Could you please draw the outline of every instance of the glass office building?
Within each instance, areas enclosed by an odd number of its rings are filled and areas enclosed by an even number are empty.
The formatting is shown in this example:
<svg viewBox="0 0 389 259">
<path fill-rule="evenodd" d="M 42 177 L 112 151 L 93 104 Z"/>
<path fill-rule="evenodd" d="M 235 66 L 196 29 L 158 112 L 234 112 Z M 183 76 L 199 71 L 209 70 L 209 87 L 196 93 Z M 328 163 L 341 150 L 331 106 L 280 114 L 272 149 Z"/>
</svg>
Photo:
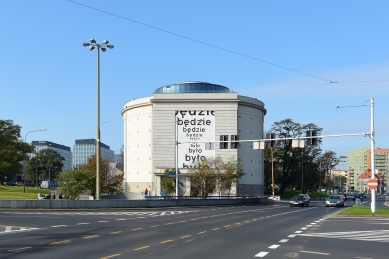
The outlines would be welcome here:
<svg viewBox="0 0 389 259">
<path fill-rule="evenodd" d="M 35 147 L 35 151 L 38 152 L 44 149 L 51 149 L 56 151 L 65 159 L 63 162 L 63 167 L 62 171 L 72 170 L 72 155 L 71 148 L 66 146 L 55 143 L 48 141 L 32 141 L 32 145 Z"/>
<path fill-rule="evenodd" d="M 88 159 L 93 156 L 96 155 L 96 140 L 94 139 L 82 139 L 78 140 L 75 140 L 75 144 L 73 147 L 73 166 L 74 168 L 78 168 L 83 165 L 86 164 Z M 102 159 L 107 159 L 111 162 L 115 161 L 114 160 L 114 151 L 110 150 L 109 146 L 100 142 L 100 155 Z"/>
</svg>

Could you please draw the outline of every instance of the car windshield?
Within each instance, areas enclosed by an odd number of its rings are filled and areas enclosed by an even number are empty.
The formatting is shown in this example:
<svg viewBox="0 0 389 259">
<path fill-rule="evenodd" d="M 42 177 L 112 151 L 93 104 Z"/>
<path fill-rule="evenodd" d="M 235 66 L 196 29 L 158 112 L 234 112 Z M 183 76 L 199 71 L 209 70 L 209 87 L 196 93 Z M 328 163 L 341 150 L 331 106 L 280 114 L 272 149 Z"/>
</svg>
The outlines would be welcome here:
<svg viewBox="0 0 389 259">
<path fill-rule="evenodd" d="M 329 199 L 340 199 L 340 196 L 330 196 Z"/>
<path fill-rule="evenodd" d="M 294 196 L 294 199 L 299 200 L 305 199 L 304 198 L 304 196 L 298 195 L 299 196 Z"/>
</svg>

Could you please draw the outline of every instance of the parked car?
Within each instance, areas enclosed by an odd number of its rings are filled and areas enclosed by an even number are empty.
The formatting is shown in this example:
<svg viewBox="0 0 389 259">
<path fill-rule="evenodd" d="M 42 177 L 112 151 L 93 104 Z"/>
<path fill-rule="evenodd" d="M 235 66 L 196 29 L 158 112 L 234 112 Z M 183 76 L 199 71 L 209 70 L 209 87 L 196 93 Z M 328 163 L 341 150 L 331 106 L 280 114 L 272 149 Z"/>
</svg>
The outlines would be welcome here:
<svg viewBox="0 0 389 259">
<path fill-rule="evenodd" d="M 30 181 L 29 181 L 27 182 L 26 183 L 26 187 L 36 187 L 36 184 L 34 182 Z"/>
<path fill-rule="evenodd" d="M 333 206 L 335 207 L 339 206 L 340 207 L 344 207 L 344 201 L 342 197 L 343 196 L 337 195 L 331 195 L 326 199 L 325 203 L 325 207 L 329 207 Z"/>
<path fill-rule="evenodd" d="M 4 182 L 4 185 L 7 186 L 16 186 L 16 183 L 14 182 Z"/>
<path fill-rule="evenodd" d="M 307 198 L 303 195 L 296 195 L 291 199 L 290 204 L 291 207 L 298 206 L 309 206 L 309 202 Z"/>
</svg>

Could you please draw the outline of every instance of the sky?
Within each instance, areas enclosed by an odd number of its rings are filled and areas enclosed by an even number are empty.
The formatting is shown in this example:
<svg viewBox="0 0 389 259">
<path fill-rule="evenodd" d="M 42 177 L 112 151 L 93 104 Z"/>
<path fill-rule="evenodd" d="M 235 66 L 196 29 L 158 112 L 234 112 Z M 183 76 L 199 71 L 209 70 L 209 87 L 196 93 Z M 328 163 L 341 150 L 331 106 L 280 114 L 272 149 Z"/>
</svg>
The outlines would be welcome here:
<svg viewBox="0 0 389 259">
<path fill-rule="evenodd" d="M 300 124 L 314 123 L 323 129 L 322 136 L 369 133 L 371 129 L 371 111 L 374 111 L 375 145 L 380 148 L 389 148 L 389 33 L 389 1 L 344 0 L 315 1 L 199 0 L 145 0 L 141 1 L 129 0 L 102 1 L 98 0 L 34 0 L 0 0 L 0 11 L 2 50 L 0 56 L 0 119 L 10 119 L 22 127 L 21 135 L 26 141 L 45 140 L 73 148 L 76 139 L 95 138 L 97 125 L 96 99 L 96 52 L 83 47 L 82 43 L 94 38 L 98 43 L 107 40 L 116 47 L 100 54 L 100 116 L 101 140 L 118 155 L 123 144 L 123 122 L 121 111 L 124 104 L 134 98 L 149 96 L 159 87 L 185 81 L 200 81 L 223 85 L 240 95 L 256 98 L 264 102 L 267 113 L 265 117 L 265 131 L 269 130 L 274 123 L 289 118 Z M 370 137 L 357 136 L 325 137 L 321 149 L 334 151 L 340 157 L 355 148 L 370 145 Z M 374 110 L 370 106 L 370 98 L 374 98 Z M 28 133 L 42 128 L 48 130 Z M 348 166 L 343 162 L 339 168 Z"/>
</svg>

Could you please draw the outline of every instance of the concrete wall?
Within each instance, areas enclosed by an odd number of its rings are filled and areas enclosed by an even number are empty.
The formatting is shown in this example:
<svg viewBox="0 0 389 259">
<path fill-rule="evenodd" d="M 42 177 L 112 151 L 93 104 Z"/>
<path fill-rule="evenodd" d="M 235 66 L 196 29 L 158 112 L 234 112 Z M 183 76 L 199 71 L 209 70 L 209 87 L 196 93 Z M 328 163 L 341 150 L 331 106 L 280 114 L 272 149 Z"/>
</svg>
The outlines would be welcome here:
<svg viewBox="0 0 389 259">
<path fill-rule="evenodd" d="M 165 207 L 192 206 L 207 206 L 230 205 L 238 205 L 263 204 L 268 202 L 267 197 L 262 198 L 253 198 L 231 199 L 201 199 L 197 200 L 191 199 L 154 199 L 132 200 L 115 200 L 111 199 L 97 200 L 0 200 L 0 208 L 5 209 L 98 209 L 103 208 L 107 209 L 120 208 L 142 208 Z"/>
</svg>

